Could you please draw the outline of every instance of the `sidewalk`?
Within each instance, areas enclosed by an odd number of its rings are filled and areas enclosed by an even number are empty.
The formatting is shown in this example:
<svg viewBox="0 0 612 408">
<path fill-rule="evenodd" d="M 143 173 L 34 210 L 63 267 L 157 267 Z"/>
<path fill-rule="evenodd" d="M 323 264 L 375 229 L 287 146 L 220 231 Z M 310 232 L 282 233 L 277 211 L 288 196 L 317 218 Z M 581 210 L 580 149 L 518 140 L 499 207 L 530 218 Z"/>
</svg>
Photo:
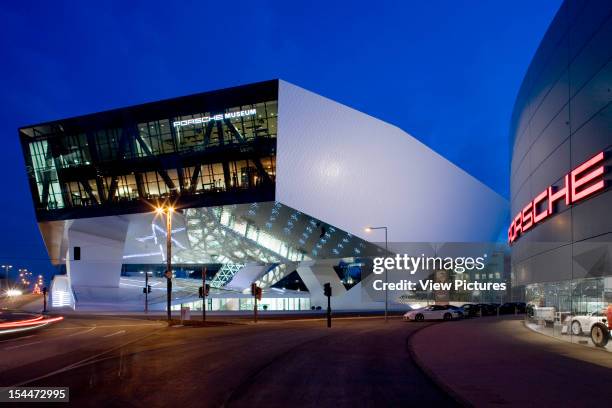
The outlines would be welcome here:
<svg viewBox="0 0 612 408">
<path fill-rule="evenodd" d="M 565 342 L 536 333 L 524 327 L 522 319 L 513 316 L 503 318 L 489 317 L 439 324 L 426 327 L 411 337 L 410 350 L 417 364 L 439 385 L 464 405 L 480 407 L 490 406 L 523 407 L 577 407 L 608 406 L 612 405 L 612 353 Z"/>
</svg>

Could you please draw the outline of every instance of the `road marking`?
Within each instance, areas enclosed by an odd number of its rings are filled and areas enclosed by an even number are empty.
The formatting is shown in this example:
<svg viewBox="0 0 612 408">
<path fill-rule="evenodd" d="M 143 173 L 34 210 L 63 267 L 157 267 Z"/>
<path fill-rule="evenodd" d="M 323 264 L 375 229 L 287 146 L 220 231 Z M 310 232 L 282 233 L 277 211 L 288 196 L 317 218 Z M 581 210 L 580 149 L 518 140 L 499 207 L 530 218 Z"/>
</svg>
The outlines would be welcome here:
<svg viewBox="0 0 612 408">
<path fill-rule="evenodd" d="M 80 332 L 73 333 L 69 335 L 63 336 L 66 337 L 70 337 L 82 334 L 84 334 L 88 333 L 92 331 L 97 328 L 94 326 L 84 331 Z"/>
<path fill-rule="evenodd" d="M 65 372 L 85 365 L 96 360 L 98 358 L 104 355 L 109 354 L 115 351 L 127 346 L 138 342 L 152 336 L 157 334 L 157 332 L 153 332 L 145 335 L 141 337 L 134 339 L 89 357 L 59 369 L 40 376 L 11 385 L 10 387 L 18 387 L 27 384 Z"/>
<path fill-rule="evenodd" d="M 8 347 L 3 350 L 9 350 L 16 349 L 32 345 L 42 343 L 43 341 L 44 340 L 40 340 L 38 341 L 32 342 L 15 346 Z"/>
<path fill-rule="evenodd" d="M 74 330 L 86 328 L 91 327 L 102 328 L 106 328 L 129 327 L 133 327 L 137 328 L 143 326 L 158 326 L 160 327 L 165 326 L 165 323 L 148 323 L 146 324 L 136 324 L 128 325 L 130 324 L 111 325 L 107 325 L 85 326 L 72 327 L 56 328 L 48 329 L 45 331 L 60 330 Z"/>
<path fill-rule="evenodd" d="M 26 336 L 17 338 L 4 340 L 0 341 L 0 343 L 10 342 L 15 341 L 21 340 L 29 338 L 36 336 L 37 335 L 30 335 Z"/>
<path fill-rule="evenodd" d="M 120 330 L 122 331 L 118 331 L 114 333 L 103 336 L 105 338 L 111 337 L 116 335 L 125 333 L 126 331 L 124 330 Z"/>
</svg>

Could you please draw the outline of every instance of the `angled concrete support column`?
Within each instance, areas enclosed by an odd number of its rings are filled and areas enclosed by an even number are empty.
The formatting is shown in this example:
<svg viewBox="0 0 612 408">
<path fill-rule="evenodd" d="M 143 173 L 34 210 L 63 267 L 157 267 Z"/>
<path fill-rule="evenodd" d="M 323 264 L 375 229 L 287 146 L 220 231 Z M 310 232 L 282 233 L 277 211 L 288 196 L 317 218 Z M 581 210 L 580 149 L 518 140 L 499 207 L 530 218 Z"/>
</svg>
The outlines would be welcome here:
<svg viewBox="0 0 612 408">
<path fill-rule="evenodd" d="M 118 288 L 123 259 L 125 240 L 129 222 L 121 216 L 113 216 L 111 217 L 102 217 L 74 220 L 68 231 L 68 247 L 66 265 L 68 274 L 73 287 L 97 287 Z M 75 248 L 79 248 L 80 254 L 80 259 L 75 261 Z"/>
<path fill-rule="evenodd" d="M 229 289 L 243 291 L 246 289 L 250 288 L 251 284 L 260 278 L 267 270 L 268 266 L 259 264 L 250 263 L 241 268 L 232 279 L 226 286 Z"/>
<path fill-rule="evenodd" d="M 338 264 L 339 260 L 335 259 L 329 260 L 321 260 L 300 262 L 296 270 L 309 291 L 311 299 L 311 306 L 320 306 L 324 309 L 327 305 L 327 300 L 323 293 L 323 284 L 330 282 L 332 289 L 332 303 L 334 297 L 338 297 L 342 296 L 346 293 L 346 289 L 335 271 L 333 267 Z"/>
</svg>

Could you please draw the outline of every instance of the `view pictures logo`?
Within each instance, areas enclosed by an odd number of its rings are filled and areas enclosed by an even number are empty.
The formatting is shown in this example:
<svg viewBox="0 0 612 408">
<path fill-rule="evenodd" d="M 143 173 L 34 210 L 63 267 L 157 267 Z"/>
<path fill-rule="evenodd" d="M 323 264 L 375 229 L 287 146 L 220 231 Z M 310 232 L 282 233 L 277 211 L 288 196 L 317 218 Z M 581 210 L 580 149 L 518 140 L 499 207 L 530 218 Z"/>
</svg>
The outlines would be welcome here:
<svg viewBox="0 0 612 408">
<path fill-rule="evenodd" d="M 410 256 L 406 254 L 396 254 L 396 257 L 376 257 L 373 261 L 373 272 L 376 274 L 381 274 L 386 270 L 403 270 L 414 274 L 419 270 L 428 270 L 433 271 L 440 270 L 453 271 L 457 273 L 464 273 L 465 271 L 480 270 L 484 269 L 485 265 L 486 253 L 481 257 L 432 257 L 427 257 L 423 254 L 419 257 Z"/>
<path fill-rule="evenodd" d="M 252 109 L 230 112 L 223 114 L 218 114 L 211 116 L 204 116 L 202 117 L 179 121 L 174 121 L 173 124 L 174 127 L 181 127 L 189 125 L 199 124 L 203 124 L 212 121 L 217 121 L 227 119 L 231 119 L 241 117 L 251 116 L 256 114 L 256 109 Z"/>
</svg>

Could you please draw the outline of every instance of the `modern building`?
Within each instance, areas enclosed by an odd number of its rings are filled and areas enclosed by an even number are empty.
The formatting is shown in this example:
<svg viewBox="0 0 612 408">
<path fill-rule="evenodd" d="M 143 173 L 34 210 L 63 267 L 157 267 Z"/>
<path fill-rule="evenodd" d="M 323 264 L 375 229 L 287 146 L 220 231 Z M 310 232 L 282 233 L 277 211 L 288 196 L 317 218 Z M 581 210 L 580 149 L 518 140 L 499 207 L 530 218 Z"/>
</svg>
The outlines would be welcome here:
<svg viewBox="0 0 612 408">
<path fill-rule="evenodd" d="M 19 128 L 38 224 L 52 263 L 65 266 L 66 274 L 55 276 L 51 296 L 53 305 L 83 308 L 115 307 L 142 308 L 145 273 L 152 272 L 151 308 L 163 308 L 166 221 L 152 210 L 160 204 L 171 204 L 177 209 L 172 218 L 172 262 L 176 264 L 174 304 L 197 303 L 197 283 L 204 272 L 213 289 L 209 306 L 215 309 L 247 309 L 253 307 L 247 290 L 254 281 L 264 288 L 264 300 L 270 309 L 300 310 L 324 305 L 323 284 L 330 281 L 336 309 L 382 308 L 381 302 L 368 298 L 361 289 L 362 258 L 382 251 L 383 231 L 364 232 L 365 226 L 387 226 L 389 242 L 489 242 L 496 239 L 504 227 L 507 204 L 503 198 L 399 128 L 281 80 L 274 80 Z"/>
<path fill-rule="evenodd" d="M 610 188 L 612 157 L 612 7 L 610 2 L 565 0 L 547 31 L 528 69 L 516 101 L 512 121 L 511 208 L 512 222 L 508 229 L 508 240 L 512 246 L 512 270 L 515 295 L 524 296 L 535 308 L 532 314 L 533 327 L 539 331 L 577 342 L 593 342 L 590 336 L 593 324 L 611 320 L 608 310 L 612 303 L 612 192 Z"/>
</svg>

